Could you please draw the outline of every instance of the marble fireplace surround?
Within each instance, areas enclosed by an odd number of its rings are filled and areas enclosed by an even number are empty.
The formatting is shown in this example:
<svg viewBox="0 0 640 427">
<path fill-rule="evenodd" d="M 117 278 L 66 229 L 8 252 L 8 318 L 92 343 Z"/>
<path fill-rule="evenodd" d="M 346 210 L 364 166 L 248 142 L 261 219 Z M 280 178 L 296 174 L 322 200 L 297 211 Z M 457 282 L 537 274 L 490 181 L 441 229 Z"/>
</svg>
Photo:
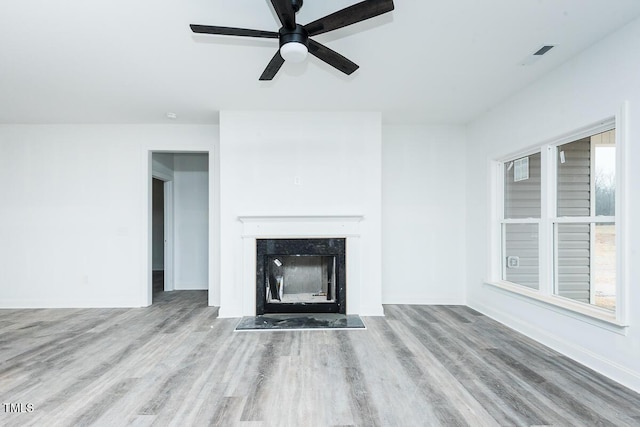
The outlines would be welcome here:
<svg viewBox="0 0 640 427">
<path fill-rule="evenodd" d="M 360 240 L 361 236 L 360 223 L 364 219 L 364 215 L 304 215 L 300 216 L 278 215 L 250 215 L 237 217 L 242 224 L 242 310 L 244 316 L 255 316 L 256 312 L 256 239 L 329 238 L 346 238 L 346 281 L 347 285 L 346 300 L 346 314 L 360 314 L 360 295 L 362 291 L 361 275 L 362 263 Z"/>
</svg>

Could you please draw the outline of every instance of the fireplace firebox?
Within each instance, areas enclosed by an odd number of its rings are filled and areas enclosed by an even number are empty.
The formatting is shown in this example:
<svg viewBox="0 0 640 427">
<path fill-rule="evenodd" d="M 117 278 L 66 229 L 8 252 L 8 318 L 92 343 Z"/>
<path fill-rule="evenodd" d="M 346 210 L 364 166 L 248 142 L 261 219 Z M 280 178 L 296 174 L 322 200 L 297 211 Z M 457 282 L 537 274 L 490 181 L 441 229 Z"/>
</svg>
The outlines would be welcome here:
<svg viewBox="0 0 640 427">
<path fill-rule="evenodd" d="M 345 251 L 346 247 L 344 238 L 327 238 L 307 239 L 256 239 L 257 254 L 256 273 L 256 315 L 274 313 L 337 313 L 346 314 L 346 296 Z"/>
</svg>

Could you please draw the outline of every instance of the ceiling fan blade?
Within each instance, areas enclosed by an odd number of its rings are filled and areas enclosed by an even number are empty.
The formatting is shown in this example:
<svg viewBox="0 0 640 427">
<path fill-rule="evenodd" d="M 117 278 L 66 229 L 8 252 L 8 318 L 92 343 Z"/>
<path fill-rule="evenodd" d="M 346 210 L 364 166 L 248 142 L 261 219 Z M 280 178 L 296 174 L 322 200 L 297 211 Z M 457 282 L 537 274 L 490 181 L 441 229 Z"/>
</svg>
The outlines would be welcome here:
<svg viewBox="0 0 640 427">
<path fill-rule="evenodd" d="M 279 34 L 276 32 L 257 30 L 246 29 L 230 27 L 225 27 L 202 25 L 191 24 L 190 27 L 193 33 L 237 36 L 241 36 L 263 38 L 278 38 Z"/>
<path fill-rule="evenodd" d="M 309 53 L 337 69 L 348 75 L 351 74 L 359 68 L 359 66 L 340 54 L 313 40 L 309 39 Z"/>
<path fill-rule="evenodd" d="M 280 51 L 278 50 L 265 69 L 259 79 L 260 80 L 272 80 L 283 64 L 284 60 L 280 54 Z"/>
<path fill-rule="evenodd" d="M 319 19 L 304 26 L 310 36 L 313 36 L 324 33 L 350 25 L 394 10 L 393 0 L 366 0 Z"/>
<path fill-rule="evenodd" d="M 283 26 L 289 29 L 295 29 L 296 25 L 295 18 L 295 11 L 292 4 L 291 0 L 270 0 Z"/>
</svg>

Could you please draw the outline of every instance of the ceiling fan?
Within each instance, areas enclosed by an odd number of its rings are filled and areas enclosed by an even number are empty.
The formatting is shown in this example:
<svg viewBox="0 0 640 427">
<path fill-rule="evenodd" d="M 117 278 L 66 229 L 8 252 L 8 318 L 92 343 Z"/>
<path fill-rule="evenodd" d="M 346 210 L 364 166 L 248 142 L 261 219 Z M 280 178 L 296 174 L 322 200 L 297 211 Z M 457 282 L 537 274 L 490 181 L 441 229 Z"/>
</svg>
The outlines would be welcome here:
<svg viewBox="0 0 640 427">
<path fill-rule="evenodd" d="M 285 61 L 296 62 L 303 62 L 308 52 L 337 69 L 348 75 L 352 74 L 359 66 L 343 56 L 323 45 L 309 38 L 325 33 L 392 11 L 394 7 L 393 0 L 366 0 L 331 14 L 305 25 L 296 24 L 295 15 L 303 5 L 303 0 L 270 0 L 282 25 L 278 32 L 226 27 L 191 24 L 191 28 L 194 33 L 239 36 L 263 38 L 279 38 L 279 49 L 269 63 L 259 79 L 264 80 L 272 80 Z"/>
</svg>

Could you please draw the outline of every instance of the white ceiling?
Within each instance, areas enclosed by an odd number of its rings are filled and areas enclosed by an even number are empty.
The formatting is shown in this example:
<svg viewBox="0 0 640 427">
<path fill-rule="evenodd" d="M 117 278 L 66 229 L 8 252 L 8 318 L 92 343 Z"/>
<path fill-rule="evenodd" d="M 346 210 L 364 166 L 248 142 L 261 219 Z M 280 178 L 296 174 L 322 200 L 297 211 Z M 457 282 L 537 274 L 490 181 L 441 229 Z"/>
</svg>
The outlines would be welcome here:
<svg viewBox="0 0 640 427">
<path fill-rule="evenodd" d="M 237 109 L 382 111 L 384 123 L 465 123 L 618 28 L 640 16 L 640 0 L 396 0 L 394 12 L 314 38 L 360 65 L 360 69 L 348 77 L 311 56 L 304 64 L 285 64 L 272 82 L 261 82 L 257 79 L 277 49 L 277 40 L 194 35 L 187 26 L 192 23 L 277 31 L 280 26 L 268 0 L 0 0 L 0 123 L 167 123 L 166 112 L 177 113 L 176 123 L 216 123 L 220 109 Z M 306 0 L 296 20 L 303 24 L 353 4 L 359 0 Z M 558 44 L 544 57 L 530 67 L 519 64 L 543 44 Z"/>
</svg>

